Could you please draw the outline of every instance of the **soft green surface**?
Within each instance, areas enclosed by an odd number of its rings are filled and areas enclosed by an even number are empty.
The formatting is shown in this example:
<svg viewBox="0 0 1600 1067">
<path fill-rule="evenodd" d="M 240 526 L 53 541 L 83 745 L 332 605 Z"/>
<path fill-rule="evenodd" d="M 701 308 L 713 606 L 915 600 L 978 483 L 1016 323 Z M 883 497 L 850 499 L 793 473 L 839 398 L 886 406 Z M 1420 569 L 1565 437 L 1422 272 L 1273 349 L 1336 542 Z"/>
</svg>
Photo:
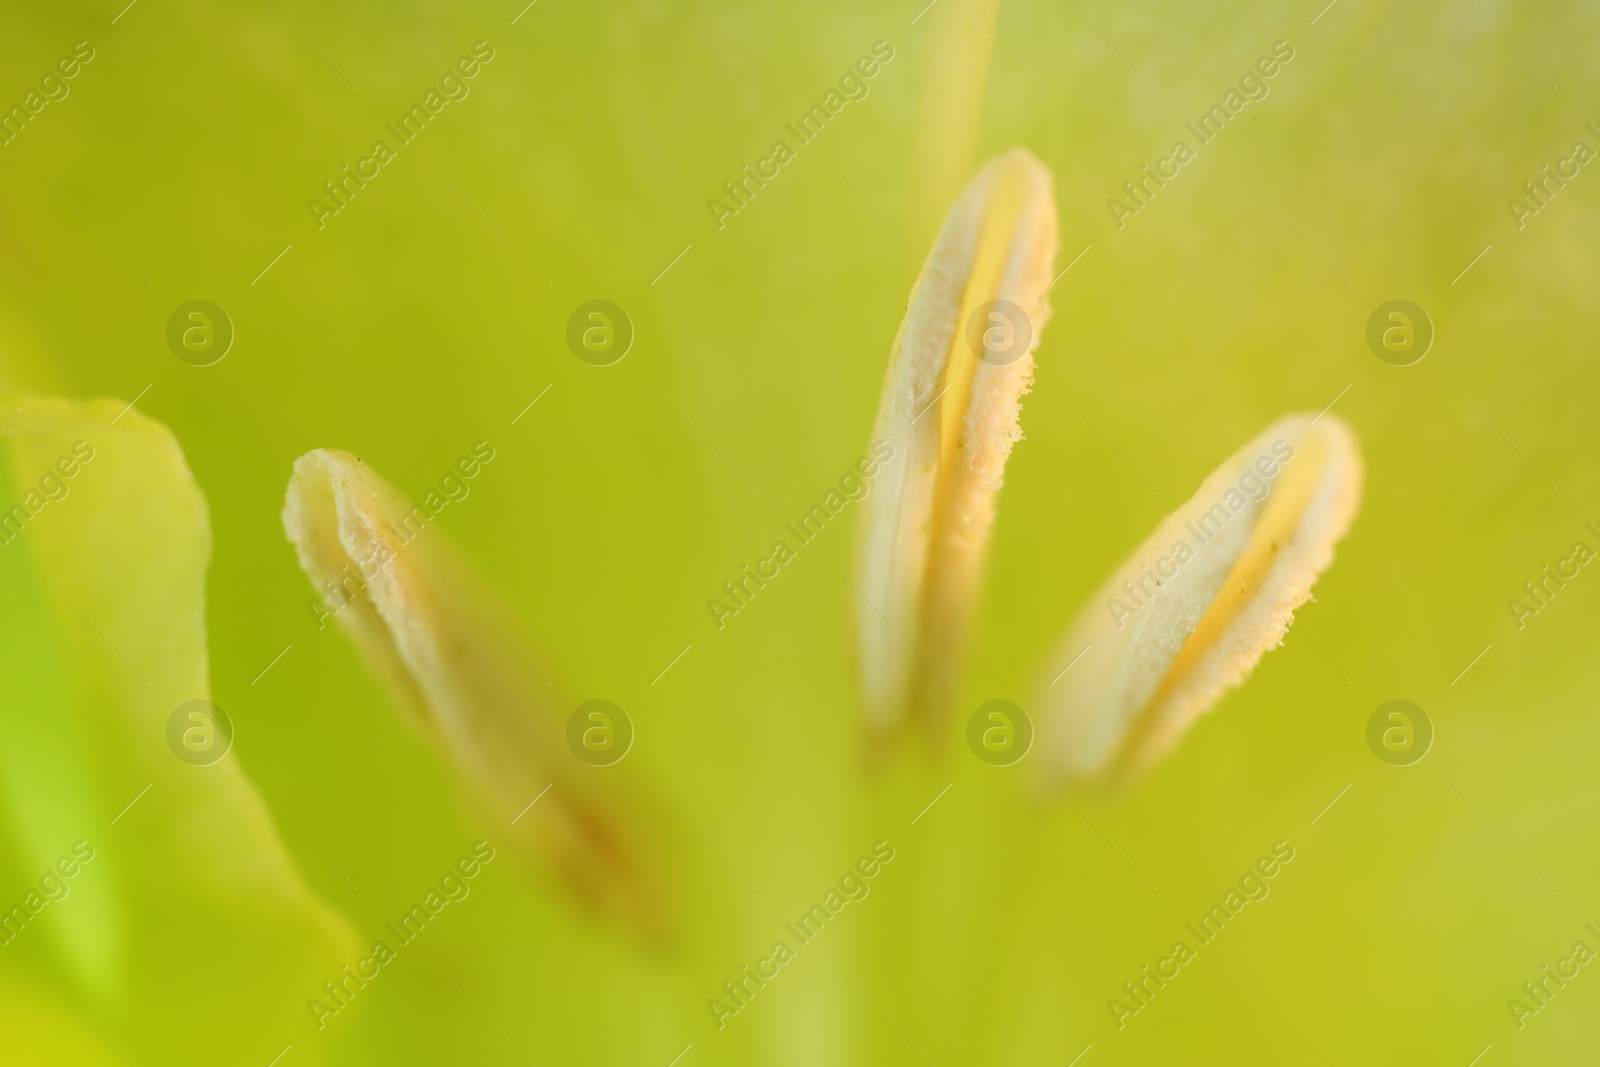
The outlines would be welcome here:
<svg viewBox="0 0 1600 1067">
<path fill-rule="evenodd" d="M 1519 1031 L 1505 1003 L 1600 924 L 1594 630 L 1600 582 L 1587 567 L 1519 631 L 1505 602 L 1600 523 L 1594 345 L 1600 174 L 1587 165 L 1519 232 L 1505 201 L 1600 123 L 1594 4 L 1467 3 L 1306 5 L 1003 2 L 978 155 L 1025 144 L 1056 172 L 1063 266 L 1093 244 L 1060 283 L 1000 509 L 963 709 L 1000 696 L 1026 704 L 1058 633 L 1108 572 L 1228 454 L 1283 411 L 1334 407 L 1359 434 L 1369 471 L 1364 508 L 1293 632 L 1141 788 L 1118 798 L 1038 796 L 1027 763 L 997 770 L 970 757 L 956 722 L 942 757 L 906 753 L 876 778 L 860 762 L 853 678 L 850 509 L 719 633 L 704 604 L 865 453 L 889 347 L 930 234 L 912 225 L 911 137 L 926 20 L 906 5 L 533 4 L 381 4 L 173 5 L 13 5 L 0 38 L 0 100 L 14 100 L 83 39 L 96 55 L 0 156 L 0 378 L 18 390 L 128 402 L 171 428 L 209 505 L 212 551 L 205 601 L 211 694 L 237 725 L 232 756 L 279 810 L 243 794 L 242 826 L 270 818 L 298 873 L 361 947 L 330 949 L 339 929 L 226 898 L 173 790 L 108 823 L 145 780 L 205 773 L 169 758 L 160 735 L 111 742 L 91 729 L 122 664 L 33 573 L 92 589 L 156 567 L 162 518 L 143 504 L 86 532 L 77 494 L 49 506 L 0 560 L 5 677 L 0 901 L 16 901 L 80 837 L 98 855 L 0 958 L 0 1060 L 139 1063 L 330 1063 L 639 1064 L 749 1064 L 1068 1064 L 1230 1063 L 1443 1064 L 1575 1064 L 1595 1046 L 1600 984 L 1590 965 Z M 316 445 L 349 449 L 418 500 L 481 439 L 498 457 L 436 521 L 520 614 L 530 652 L 568 707 L 605 697 L 630 712 L 648 819 L 694 820 L 670 852 L 676 938 L 653 950 L 579 917 L 534 871 L 499 861 L 319 1033 L 303 1003 L 371 941 L 477 840 L 497 838 L 335 630 L 318 631 L 278 515 L 293 458 Z M 896 850 L 870 889 L 720 1032 L 705 1004 L 880 839 Z M 896 50 L 871 87 L 719 232 L 704 204 L 881 39 Z M 1270 889 L 1119 1032 L 1106 1005 L 1279 840 L 1296 850 Z M 1105 204 L 1280 39 L 1296 54 L 1240 116 L 1119 232 Z M 495 49 L 470 88 L 319 231 L 305 203 L 482 39 Z M 637 330 L 631 353 L 608 369 L 584 365 L 565 346 L 568 313 L 595 297 L 626 307 Z M 1421 764 L 1386 767 L 1365 746 L 1367 715 L 1398 696 L 1425 707 L 1438 736 Z M 1426 307 L 1438 336 L 1422 363 L 1395 369 L 1366 349 L 1367 315 L 1393 297 Z M 197 297 L 225 307 L 238 334 L 225 360 L 196 369 L 167 351 L 167 315 Z M 182 608 L 179 588 L 100 628 L 152 643 Z M 8 494 L 20 494 L 58 454 L 36 444 L 10 450 Z"/>
</svg>

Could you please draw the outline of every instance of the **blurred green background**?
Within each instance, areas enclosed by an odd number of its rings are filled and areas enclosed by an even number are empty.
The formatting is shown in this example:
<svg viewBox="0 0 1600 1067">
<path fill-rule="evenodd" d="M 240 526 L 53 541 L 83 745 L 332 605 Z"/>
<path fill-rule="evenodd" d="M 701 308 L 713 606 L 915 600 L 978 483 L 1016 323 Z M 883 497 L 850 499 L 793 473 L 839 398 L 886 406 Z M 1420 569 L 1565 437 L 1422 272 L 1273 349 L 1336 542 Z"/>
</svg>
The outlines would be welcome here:
<svg viewBox="0 0 1600 1067">
<path fill-rule="evenodd" d="M 1519 631 L 1505 603 L 1600 521 L 1595 346 L 1600 179 L 1587 165 L 1520 231 L 1505 203 L 1600 124 L 1594 3 L 1145 3 L 1002 3 L 976 159 L 1024 144 L 1054 170 L 1061 221 L 1061 277 L 1001 504 L 962 708 L 1000 697 L 1028 703 L 1055 639 L 1103 577 L 1228 454 L 1283 411 L 1332 408 L 1357 430 L 1369 470 L 1360 518 L 1289 636 L 1141 788 L 1119 797 L 1040 796 L 1030 765 L 984 766 L 959 741 L 869 774 L 861 759 L 853 674 L 852 511 L 718 632 L 704 604 L 865 453 L 890 344 L 933 232 L 913 218 L 912 135 L 928 19 L 918 4 L 619 2 L 190 5 L 14 4 L 4 15 L 0 101 L 17 101 L 82 39 L 96 55 L 0 154 L 0 376 L 12 390 L 129 401 L 173 430 L 209 504 L 214 547 L 205 594 L 212 695 L 236 723 L 234 759 L 272 801 L 275 830 L 307 882 L 365 946 L 494 825 L 464 803 L 443 758 L 405 723 L 338 631 L 317 631 L 279 515 L 293 458 L 313 447 L 347 448 L 417 500 L 479 439 L 499 455 L 437 522 L 516 610 L 534 660 L 557 680 L 551 715 L 605 697 L 632 715 L 638 738 L 623 768 L 647 782 L 640 821 L 669 827 L 674 937 L 650 949 L 580 916 L 532 869 L 499 862 L 321 1032 L 304 1006 L 333 972 L 315 962 L 262 982 L 249 942 L 203 937 L 180 906 L 151 912 L 116 881 L 149 861 L 147 822 L 106 823 L 137 789 L 62 759 L 86 821 L 43 858 L 25 831 L 51 796 L 8 788 L 0 899 L 14 901 L 80 836 L 101 851 L 40 928 L 99 898 L 137 937 L 87 970 L 44 928 L 1 950 L 7 1062 L 243 1063 L 306 1063 L 841 1064 L 1470 1063 L 1577 1064 L 1600 1036 L 1600 980 L 1587 968 L 1520 1030 L 1505 1003 L 1600 924 L 1594 579 L 1585 570 Z M 1120 1031 L 1105 1005 L 1279 839 L 1296 849 L 1271 891 Z M 720 1032 L 705 1005 L 879 839 L 897 850 L 871 889 Z M 1238 118 L 1120 231 L 1105 204 L 1279 40 L 1295 56 Z M 881 40 L 896 58 L 721 231 L 704 204 Z M 495 54 L 455 101 L 319 231 L 306 204 L 480 40 Z M 40 614 L 14 600 L 0 627 L 24 674 L 2 700 L 11 767 L 40 759 L 41 688 L 71 674 Z M 174 359 L 163 336 L 173 308 L 200 297 L 225 308 L 238 334 L 225 360 L 200 369 Z M 1367 315 L 1395 297 L 1426 308 L 1438 337 L 1420 364 L 1385 366 L 1365 345 Z M 1426 760 L 1396 769 L 1367 751 L 1366 718 L 1392 697 L 1421 704 L 1437 732 Z M 593 368 L 566 349 L 567 315 L 597 297 L 625 307 L 637 336 L 620 364 Z M 142 1000 L 131 974 L 165 974 L 163 1012 Z M 93 699 L 62 714 L 92 733 Z M 38 471 L 14 465 L 7 501 Z M 24 537 L 49 540 L 50 511 Z"/>
</svg>

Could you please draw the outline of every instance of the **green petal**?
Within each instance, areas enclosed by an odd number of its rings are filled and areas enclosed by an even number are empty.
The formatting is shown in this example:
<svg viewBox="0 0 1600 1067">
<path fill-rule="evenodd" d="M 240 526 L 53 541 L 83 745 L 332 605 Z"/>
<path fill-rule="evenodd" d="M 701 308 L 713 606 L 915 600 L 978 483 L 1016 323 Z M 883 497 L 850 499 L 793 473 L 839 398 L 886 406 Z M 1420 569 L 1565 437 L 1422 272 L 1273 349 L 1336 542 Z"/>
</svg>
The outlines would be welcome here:
<svg viewBox="0 0 1600 1067">
<path fill-rule="evenodd" d="M 10 597 L 4 636 L 9 685 L 27 700 L 5 703 L 4 793 L 7 820 L 28 871 L 50 864 L 81 840 L 95 853 L 69 881 L 70 894 L 40 910 L 9 948 L 52 944 L 66 973 L 64 992 L 133 1058 L 159 1051 L 164 1059 L 267 1060 L 311 1023 L 303 1002 L 354 953 L 345 926 L 306 886 L 278 835 L 267 806 L 241 767 L 240 745 L 207 767 L 181 761 L 167 743 L 168 720 L 181 703 L 210 698 L 203 604 L 211 537 L 206 503 L 173 436 L 164 426 L 112 401 L 12 398 L 0 401 L 0 437 L 12 486 L 0 505 L 21 504 L 0 517 L 0 585 Z"/>
</svg>

